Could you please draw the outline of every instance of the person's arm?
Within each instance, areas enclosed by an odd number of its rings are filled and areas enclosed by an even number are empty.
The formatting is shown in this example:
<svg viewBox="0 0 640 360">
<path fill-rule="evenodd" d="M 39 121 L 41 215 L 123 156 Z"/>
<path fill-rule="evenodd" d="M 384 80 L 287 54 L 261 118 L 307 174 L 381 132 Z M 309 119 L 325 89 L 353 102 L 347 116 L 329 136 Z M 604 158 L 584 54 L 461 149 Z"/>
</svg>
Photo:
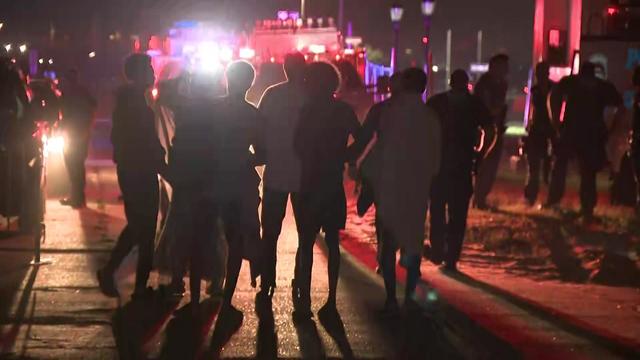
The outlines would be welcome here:
<svg viewBox="0 0 640 360">
<path fill-rule="evenodd" d="M 561 123 L 562 110 L 563 104 L 565 100 L 567 88 L 569 84 L 570 79 L 567 77 L 565 77 L 550 91 L 548 103 L 552 124 L 557 133 L 559 131 Z"/>
<path fill-rule="evenodd" d="M 427 140 L 429 148 L 429 153 L 431 154 L 432 174 L 434 176 L 439 173 L 441 165 L 442 153 L 442 137 L 441 122 L 439 118 L 437 113 L 431 109 L 428 109 L 428 116 L 427 120 L 429 121 L 428 126 Z"/>
<path fill-rule="evenodd" d="M 252 139 L 251 141 L 254 152 L 254 165 L 257 166 L 264 165 L 266 161 L 265 138 L 265 117 L 258 112 L 256 112 L 252 132 Z"/>
<path fill-rule="evenodd" d="M 351 165 L 355 164 L 357 160 L 365 150 L 367 146 L 379 129 L 380 120 L 382 111 L 381 110 L 381 104 L 377 105 L 374 105 L 369 111 L 361 127 L 356 136 L 354 136 L 354 142 L 349 147 L 347 151 L 347 160 Z"/>
</svg>

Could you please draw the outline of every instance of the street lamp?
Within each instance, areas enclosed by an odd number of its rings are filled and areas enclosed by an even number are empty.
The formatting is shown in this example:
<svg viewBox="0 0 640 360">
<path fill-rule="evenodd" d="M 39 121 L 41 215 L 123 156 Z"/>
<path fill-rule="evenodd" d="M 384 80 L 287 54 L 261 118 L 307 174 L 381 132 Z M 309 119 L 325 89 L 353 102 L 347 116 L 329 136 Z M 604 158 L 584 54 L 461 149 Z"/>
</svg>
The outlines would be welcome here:
<svg viewBox="0 0 640 360">
<path fill-rule="evenodd" d="M 394 35 L 392 52 L 391 61 L 391 68 L 392 72 L 395 72 L 398 62 L 399 38 L 399 33 L 400 23 L 402 19 L 404 10 L 402 6 L 394 2 L 390 9 L 390 14 Z"/>
<path fill-rule="evenodd" d="M 425 34 L 423 38 L 423 41 L 425 49 L 425 66 L 424 64 L 425 73 L 429 74 L 429 51 L 430 35 L 431 17 L 435 9 L 435 0 L 423 0 L 421 4 L 421 9 L 423 16 L 424 20 Z"/>
<path fill-rule="evenodd" d="M 25 53 L 27 50 L 27 45 L 25 44 L 23 44 L 19 46 L 19 50 L 21 53 Z"/>
</svg>

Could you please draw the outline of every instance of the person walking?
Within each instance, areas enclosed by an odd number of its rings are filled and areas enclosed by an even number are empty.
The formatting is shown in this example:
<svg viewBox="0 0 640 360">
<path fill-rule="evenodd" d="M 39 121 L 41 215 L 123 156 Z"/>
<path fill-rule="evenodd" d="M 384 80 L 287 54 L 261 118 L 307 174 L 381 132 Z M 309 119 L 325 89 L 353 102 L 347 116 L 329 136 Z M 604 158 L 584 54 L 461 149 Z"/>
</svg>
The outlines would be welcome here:
<svg viewBox="0 0 640 360">
<path fill-rule="evenodd" d="M 293 284 L 295 312 L 294 317 L 300 321 L 312 317 L 310 293 L 314 243 L 320 230 L 324 230 L 326 243 L 328 250 L 328 274 L 329 292 L 327 301 L 321 311 L 330 314 L 337 314 L 336 299 L 340 262 L 339 231 L 345 227 L 346 219 L 346 198 L 343 182 L 343 175 L 347 159 L 347 148 L 349 135 L 357 139 L 360 125 L 353 109 L 345 102 L 335 99 L 334 95 L 340 84 L 339 72 L 331 63 L 316 62 L 307 66 L 305 78 L 307 100 L 300 113 L 300 118 L 294 138 L 294 145 L 301 164 L 300 189 L 298 195 L 299 247 Z"/>
<path fill-rule="evenodd" d="M 546 206 L 554 208 L 559 204 L 564 194 L 568 164 L 571 157 L 576 157 L 578 161 L 581 181 L 580 186 L 580 195 L 581 213 L 586 220 L 591 220 L 597 202 L 596 175 L 606 164 L 607 160 L 605 148 L 608 134 L 607 127 L 604 120 L 604 112 L 607 107 L 616 107 L 616 113 L 613 128 L 623 114 L 624 110 L 622 97 L 613 84 L 596 76 L 594 63 L 587 62 L 581 65 L 579 74 L 568 76 L 562 79 L 552 92 L 550 100 L 554 125 L 559 129 L 559 137 Z M 563 118 L 561 118 L 563 102 L 566 104 Z"/>
<path fill-rule="evenodd" d="M 528 125 L 528 135 L 526 138 L 524 147 L 528 165 L 528 173 L 524 191 L 524 195 L 529 205 L 532 206 L 536 203 L 540 187 L 540 180 L 541 170 L 543 170 L 543 178 L 548 182 L 548 176 L 551 160 L 549 149 L 553 144 L 555 140 L 555 132 L 548 109 L 547 104 L 549 95 L 554 87 L 555 83 L 549 79 L 549 65 L 545 62 L 540 62 L 536 67 L 535 73 L 536 79 L 536 83 L 531 90 L 533 114 Z"/>
<path fill-rule="evenodd" d="M 471 94 L 468 89 L 469 77 L 464 70 L 458 69 L 452 73 L 450 81 L 451 89 L 444 93 L 436 94 L 428 100 L 427 105 L 437 113 L 440 120 L 442 135 L 442 145 L 440 169 L 432 184 L 430 208 L 430 237 L 431 249 L 430 260 L 438 266 L 444 261 L 446 270 L 456 271 L 462 248 L 466 227 L 469 202 L 473 193 L 472 178 L 474 158 L 479 130 L 491 131 L 493 125 L 490 113 L 481 100 L 476 96 Z"/>
<path fill-rule="evenodd" d="M 488 72 L 481 76 L 475 88 L 474 93 L 482 99 L 485 105 L 490 111 L 496 130 L 485 134 L 485 142 L 490 144 L 484 152 L 484 156 L 479 165 L 475 181 L 474 203 L 477 208 L 482 210 L 486 210 L 490 208 L 487 202 L 487 198 L 491 191 L 496 178 L 503 150 L 503 139 L 506 128 L 506 121 L 507 109 L 506 98 L 508 87 L 507 77 L 509 72 L 509 57 L 505 54 L 499 54 L 494 56 L 490 59 Z"/>
<path fill-rule="evenodd" d="M 381 118 L 384 111 L 391 103 L 397 95 L 403 91 L 402 73 L 395 73 L 390 77 L 389 84 L 389 91 L 391 95 L 388 99 L 375 104 L 370 109 L 362 125 L 359 138 L 349 146 L 349 176 L 360 182 L 360 190 L 357 203 L 357 212 L 360 217 L 364 216 L 370 207 L 375 204 L 375 198 L 370 181 L 364 176 L 358 176 L 358 169 L 360 165 L 366 167 L 367 156 L 377 140 L 381 136 L 380 131 Z M 382 270 L 381 261 L 381 228 L 379 224 L 379 217 L 377 213 L 375 220 L 377 247 L 377 257 L 378 265 L 376 272 L 380 274 Z"/>
<path fill-rule="evenodd" d="M 398 306 L 396 295 L 396 254 L 399 249 L 402 253 L 402 263 L 407 269 L 407 278 L 405 288 L 405 304 L 410 307 L 417 284 L 425 234 L 425 225 L 429 202 L 432 181 L 440 166 L 441 156 L 441 132 L 437 113 L 422 102 L 422 95 L 426 89 L 427 77 L 422 70 L 415 68 L 404 70 L 403 78 L 404 90 L 383 112 L 380 130 L 381 136 L 376 145 L 377 164 L 371 164 L 376 170 L 371 170 L 374 190 L 382 233 L 382 268 L 386 293 L 385 312 L 397 312 Z"/>
<path fill-rule="evenodd" d="M 263 94 L 258 107 L 260 112 L 264 118 L 265 156 L 265 162 L 262 213 L 262 222 L 263 240 L 265 244 L 265 253 L 263 273 L 261 277 L 261 290 L 258 295 L 261 299 L 269 301 L 273 295 L 276 285 L 277 242 L 280 235 L 288 201 L 290 197 L 297 223 L 297 196 L 300 185 L 300 161 L 295 154 L 294 145 L 294 137 L 304 99 L 304 75 L 306 64 L 304 56 L 298 52 L 286 55 L 284 62 L 284 70 L 287 81 L 269 87 Z"/>
<path fill-rule="evenodd" d="M 153 110 L 149 107 L 145 96 L 154 82 L 154 74 L 150 57 L 144 54 L 132 54 L 125 60 L 124 71 L 128 83 L 119 88 L 116 95 L 116 103 L 112 118 L 113 124 L 111 139 L 113 145 L 118 181 L 123 197 L 127 224 L 120 235 L 107 263 L 97 274 L 101 291 L 107 296 L 118 297 L 118 292 L 114 282 L 114 272 L 134 246 L 138 245 L 138 260 L 133 298 L 137 299 L 149 294 L 147 290 L 147 283 L 152 266 L 159 202 L 159 190 L 158 175 L 164 173 L 166 167 L 165 152 L 160 143 L 155 126 Z"/>
<path fill-rule="evenodd" d="M 233 306 L 232 302 L 240 271 L 243 258 L 251 262 L 252 282 L 259 274 L 262 251 L 260 236 L 260 224 L 258 215 L 260 178 L 254 167 L 263 163 L 264 150 L 263 131 L 263 118 L 255 107 L 246 100 L 246 94 L 253 85 L 255 78 L 255 70 L 251 64 L 245 61 L 235 61 L 228 66 L 226 72 L 228 95 L 219 102 L 218 115 L 214 117 L 212 136 L 213 152 L 213 180 L 205 196 L 212 200 L 214 206 L 212 214 L 206 214 L 202 224 L 220 217 L 228 245 L 228 255 L 222 307 L 222 315 L 242 318 L 242 313 Z M 254 154 L 250 153 L 250 148 L 254 148 Z"/>
<path fill-rule="evenodd" d="M 62 114 L 61 127 L 64 132 L 67 143 L 64 150 L 64 158 L 71 185 L 71 192 L 70 197 L 60 200 L 61 204 L 69 206 L 75 209 L 86 207 L 85 190 L 86 177 L 85 168 L 85 162 L 88 155 L 89 144 L 91 136 L 91 130 L 97 103 L 86 88 L 80 84 L 77 70 L 71 69 L 65 75 L 62 90 Z"/>
</svg>

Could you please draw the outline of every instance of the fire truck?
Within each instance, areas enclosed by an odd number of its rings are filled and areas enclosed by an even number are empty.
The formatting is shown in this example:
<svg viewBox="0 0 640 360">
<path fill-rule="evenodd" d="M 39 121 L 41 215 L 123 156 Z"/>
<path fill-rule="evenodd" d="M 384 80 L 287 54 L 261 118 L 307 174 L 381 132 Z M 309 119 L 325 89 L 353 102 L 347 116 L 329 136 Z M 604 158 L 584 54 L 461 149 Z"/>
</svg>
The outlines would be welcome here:
<svg viewBox="0 0 640 360">
<path fill-rule="evenodd" d="M 277 64 L 282 62 L 286 54 L 297 51 L 301 53 L 310 61 L 347 61 L 353 64 L 364 79 L 366 58 L 365 52 L 357 38 L 344 38 L 332 18 L 301 18 L 298 12 L 288 11 L 279 11 L 276 19 L 257 20 L 251 33 L 230 31 L 205 22 L 183 21 L 177 23 L 164 34 L 152 36 L 148 42 L 147 53 L 152 56 L 154 68 L 160 79 L 172 78 L 182 71 L 202 71 L 214 73 L 219 72 L 230 62 L 239 59 L 243 59 L 252 63 L 258 70 L 260 77 L 264 64 Z M 134 50 L 141 51 L 139 41 L 134 43 Z"/>
</svg>

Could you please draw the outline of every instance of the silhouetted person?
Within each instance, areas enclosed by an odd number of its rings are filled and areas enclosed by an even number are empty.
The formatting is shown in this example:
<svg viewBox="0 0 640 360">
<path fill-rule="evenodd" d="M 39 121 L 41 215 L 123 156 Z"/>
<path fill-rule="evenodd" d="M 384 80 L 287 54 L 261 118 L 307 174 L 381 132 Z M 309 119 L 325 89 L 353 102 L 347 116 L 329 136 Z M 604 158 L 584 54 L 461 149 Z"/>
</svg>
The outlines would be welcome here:
<svg viewBox="0 0 640 360">
<path fill-rule="evenodd" d="M 259 110 L 264 117 L 265 151 L 266 150 L 262 212 L 262 220 L 263 240 L 266 247 L 265 261 L 261 282 L 261 289 L 260 296 L 264 299 L 270 299 L 276 286 L 277 242 L 281 232 L 282 224 L 286 212 L 287 202 L 290 196 L 297 222 L 297 194 L 300 188 L 300 161 L 295 154 L 294 145 L 294 137 L 304 99 L 304 73 L 306 65 L 304 56 L 299 53 L 286 55 L 284 63 L 284 70 L 287 77 L 287 81 L 269 87 L 264 93 L 260 101 Z"/>
<path fill-rule="evenodd" d="M 328 248 L 328 264 L 329 292 L 327 301 L 322 311 L 337 314 L 336 303 L 337 287 L 340 262 L 339 239 L 339 230 L 344 229 L 346 221 L 346 199 L 343 183 L 343 174 L 347 157 L 347 143 L 350 135 L 355 137 L 360 125 L 354 112 L 348 104 L 334 98 L 334 94 L 340 84 L 340 77 L 336 68 L 331 64 L 323 62 L 316 62 L 307 66 L 305 78 L 307 101 L 301 111 L 294 144 L 301 163 L 301 178 L 298 202 L 299 209 L 298 226 L 300 230 L 299 251 L 296 261 L 294 288 L 295 311 L 294 316 L 299 319 L 306 319 L 311 316 L 310 299 L 311 272 L 313 261 L 313 247 L 320 229 L 324 230 L 326 243 Z"/>
<path fill-rule="evenodd" d="M 366 167 L 366 156 L 373 147 L 373 140 L 381 137 L 380 130 L 381 120 L 383 112 L 391 103 L 395 97 L 403 91 L 402 73 L 394 73 L 389 80 L 391 97 L 388 99 L 373 105 L 370 109 L 363 123 L 359 138 L 349 147 L 349 173 L 351 177 L 356 178 L 357 168 L 360 161 L 364 164 L 362 166 Z M 358 215 L 362 217 L 375 202 L 375 198 L 372 185 L 365 175 L 360 177 L 361 186 L 357 204 Z M 379 225 L 379 219 L 376 212 L 376 221 L 377 255 L 378 267 L 377 272 L 381 273 L 381 229 Z M 360 159 L 364 154 L 365 159 Z"/>
<path fill-rule="evenodd" d="M 525 197 L 529 205 L 533 206 L 537 200 L 540 186 L 540 174 L 542 169 L 545 181 L 548 180 L 548 174 L 551 160 L 549 152 L 549 148 L 555 140 L 555 132 L 548 109 L 547 102 L 549 96 L 555 83 L 549 79 L 549 66 L 546 62 L 542 62 L 536 65 L 536 83 L 531 89 L 533 114 L 528 125 L 528 135 L 525 141 L 525 149 L 528 165 L 528 171 L 527 182 L 524 191 Z"/>
<path fill-rule="evenodd" d="M 223 314 L 240 317 L 242 313 L 231 305 L 243 258 L 252 261 L 252 280 L 256 275 L 257 264 L 262 253 L 260 246 L 260 225 L 258 216 L 259 196 L 258 189 L 260 178 L 255 169 L 256 165 L 262 162 L 259 157 L 263 154 L 263 120 L 257 109 L 244 98 L 255 81 L 255 71 L 252 65 L 245 61 L 237 61 L 230 64 L 226 71 L 228 90 L 228 96 L 221 100 L 219 114 L 215 117 L 212 136 L 214 146 L 213 179 L 210 190 L 215 207 L 215 215 L 221 218 L 225 236 L 228 242 L 228 256 L 222 308 Z M 249 151 L 253 147 L 256 157 Z"/>
<path fill-rule="evenodd" d="M 491 116 L 480 98 L 468 92 L 469 77 L 464 70 L 457 70 L 452 73 L 450 82 L 451 90 L 435 95 L 428 100 L 427 105 L 437 113 L 440 120 L 442 135 L 442 153 L 440 170 L 433 182 L 431 191 L 430 222 L 431 261 L 437 265 L 445 261 L 446 269 L 455 271 L 461 252 L 465 234 L 469 202 L 473 193 L 472 177 L 474 156 L 479 127 L 489 131 L 492 125 Z"/>
<path fill-rule="evenodd" d="M 190 264 L 190 289 L 192 309 L 198 309 L 201 278 L 212 273 L 206 270 L 207 266 L 213 267 L 220 264 L 207 264 L 213 261 L 220 261 L 220 256 L 215 256 L 213 242 L 217 241 L 216 222 L 213 200 L 204 196 L 214 181 L 215 148 L 213 138 L 215 117 L 220 113 L 219 99 L 216 95 L 216 80 L 207 74 L 195 73 L 192 78 L 189 96 L 177 101 L 173 105 L 176 126 L 175 133 L 169 153 L 168 180 L 173 190 L 169 224 L 165 231 L 171 231 L 171 226 L 175 227 L 174 234 L 166 234 L 172 239 L 162 239 L 170 242 L 169 250 L 165 252 L 172 269 L 172 281 L 169 287 L 171 294 L 180 298 L 184 291 L 183 277 L 186 271 L 186 264 Z"/>
<path fill-rule="evenodd" d="M 486 133 L 485 142 L 492 145 L 486 148 L 488 149 L 479 165 L 478 172 L 475 182 L 475 188 L 474 201 L 477 208 L 482 209 L 488 209 L 487 197 L 491 191 L 497 175 L 503 149 L 503 137 L 506 130 L 506 118 L 507 110 L 506 97 L 508 88 L 507 77 L 509 70 L 509 57 L 504 54 L 498 54 L 491 58 L 489 64 L 489 70 L 486 74 L 482 75 L 475 87 L 474 94 L 480 97 L 490 112 L 494 123 L 496 131 L 490 133 Z"/>
<path fill-rule="evenodd" d="M 65 131 L 66 139 L 64 158 L 71 185 L 71 193 L 69 198 L 61 200 L 62 204 L 77 208 L 82 208 L 86 206 L 85 193 L 85 162 L 87 158 L 92 124 L 97 103 L 86 88 L 79 83 L 77 70 L 69 70 L 65 75 L 63 86 L 61 127 Z"/>
<path fill-rule="evenodd" d="M 588 62 L 583 64 L 578 75 L 567 76 L 560 81 L 551 94 L 551 106 L 554 125 L 559 127 L 559 136 L 551 178 L 547 206 L 556 206 L 561 200 L 564 194 L 568 163 L 572 157 L 577 158 L 581 177 L 580 192 L 581 214 L 587 219 L 591 217 L 597 201 L 596 180 L 596 174 L 606 165 L 607 160 L 605 148 L 608 134 L 608 130 L 604 121 L 604 112 L 607 107 L 617 107 L 616 117 L 621 116 L 624 108 L 622 97 L 613 84 L 609 82 L 596 77 L 594 64 Z M 563 102 L 566 103 L 563 120 L 561 116 Z"/>
<path fill-rule="evenodd" d="M 378 152 L 376 169 L 372 179 L 382 233 L 382 266 L 386 295 L 385 310 L 392 313 L 398 310 L 396 295 L 396 254 L 399 249 L 402 253 L 402 263 L 407 269 L 407 277 L 405 289 L 405 304 L 410 305 L 417 284 L 425 234 L 425 224 L 429 203 L 431 184 L 440 167 L 441 137 L 438 115 L 423 103 L 422 98 L 427 82 L 426 74 L 420 69 L 412 68 L 404 71 L 403 80 L 405 89 L 383 112 L 380 131 L 381 136 L 376 145 Z"/>
<path fill-rule="evenodd" d="M 148 294 L 146 287 L 152 264 L 159 203 L 159 191 L 158 174 L 165 171 L 165 153 L 159 141 L 155 127 L 154 113 L 148 104 L 145 95 L 154 82 L 154 73 L 149 56 L 142 54 L 132 54 L 125 60 L 124 72 L 128 82 L 117 90 L 115 107 L 112 118 L 113 124 L 111 136 L 114 152 L 114 161 L 117 167 L 118 182 L 123 195 L 127 224 L 120 235 L 106 266 L 97 273 L 101 291 L 108 296 L 118 296 L 113 276 L 114 272 L 134 246 L 138 246 L 138 258 L 135 287 L 133 298 L 135 299 Z"/>
</svg>

